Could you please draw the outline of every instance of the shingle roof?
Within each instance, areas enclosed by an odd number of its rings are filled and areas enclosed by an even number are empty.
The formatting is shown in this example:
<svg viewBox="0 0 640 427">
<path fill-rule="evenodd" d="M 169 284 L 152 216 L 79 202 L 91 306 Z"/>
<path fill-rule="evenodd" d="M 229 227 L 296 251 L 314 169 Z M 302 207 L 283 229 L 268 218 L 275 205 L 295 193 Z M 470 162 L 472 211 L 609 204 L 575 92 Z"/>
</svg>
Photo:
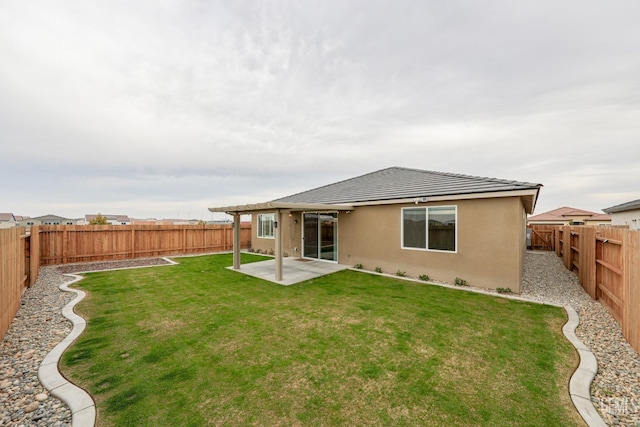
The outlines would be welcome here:
<svg viewBox="0 0 640 427">
<path fill-rule="evenodd" d="M 471 194 L 538 189 L 543 185 L 532 183 L 448 173 L 397 167 L 388 168 L 274 200 L 280 202 L 309 203 L 325 203 L 329 204 L 366 202 L 423 197 Z"/>
<path fill-rule="evenodd" d="M 14 221 L 15 219 L 13 214 L 11 213 L 0 213 L 0 221 Z"/>
<path fill-rule="evenodd" d="M 570 220 L 574 217 L 587 217 L 586 220 L 609 220 L 611 219 L 609 215 L 568 207 L 562 207 L 530 217 L 529 216 L 528 221 L 557 221 L 562 222 Z"/>
<path fill-rule="evenodd" d="M 637 199 L 632 201 L 617 205 L 607 208 L 603 209 L 604 212 L 609 213 L 621 212 L 626 211 L 640 209 L 640 199 Z"/>
</svg>

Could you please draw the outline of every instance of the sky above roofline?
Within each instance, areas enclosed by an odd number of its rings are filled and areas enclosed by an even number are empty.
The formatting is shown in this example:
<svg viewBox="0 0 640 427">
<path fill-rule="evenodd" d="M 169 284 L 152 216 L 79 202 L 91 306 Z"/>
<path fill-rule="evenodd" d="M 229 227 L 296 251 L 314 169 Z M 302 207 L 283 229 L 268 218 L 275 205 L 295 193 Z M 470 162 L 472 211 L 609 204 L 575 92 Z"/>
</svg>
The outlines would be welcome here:
<svg viewBox="0 0 640 427">
<path fill-rule="evenodd" d="M 540 2 L 338 1 L 195 2 L 119 0 L 99 3 L 63 0 L 57 2 L 8 0 L 0 3 L 0 139 L 0 211 L 35 217 L 49 213 L 75 219 L 96 212 L 114 212 L 132 217 L 216 219 L 207 207 L 264 202 L 395 165 L 406 167 L 543 184 L 535 213 L 569 205 L 594 212 L 640 198 L 636 177 L 640 171 L 640 55 L 636 54 L 640 39 L 640 2 L 623 0 L 612 3 L 593 1 Z"/>
</svg>

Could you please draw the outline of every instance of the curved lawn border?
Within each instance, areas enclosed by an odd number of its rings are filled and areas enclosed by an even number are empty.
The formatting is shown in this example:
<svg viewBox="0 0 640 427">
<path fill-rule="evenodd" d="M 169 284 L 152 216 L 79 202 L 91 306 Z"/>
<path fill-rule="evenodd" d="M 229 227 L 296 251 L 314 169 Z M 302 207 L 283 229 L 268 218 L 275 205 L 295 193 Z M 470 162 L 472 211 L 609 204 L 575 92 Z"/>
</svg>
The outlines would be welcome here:
<svg viewBox="0 0 640 427">
<path fill-rule="evenodd" d="M 75 313 L 73 309 L 87 294 L 83 291 L 71 288 L 68 286 L 85 278 L 76 274 L 67 273 L 63 276 L 68 276 L 74 279 L 59 286 L 62 291 L 75 293 L 76 297 L 62 309 L 62 315 L 72 322 L 73 327 L 69 335 L 54 347 L 43 360 L 38 371 L 38 378 L 45 388 L 68 405 L 72 414 L 72 427 L 94 427 L 96 419 L 96 410 L 94 401 L 88 392 L 68 381 L 60 372 L 58 368 L 58 363 L 63 353 L 82 333 L 86 327 L 86 320 Z M 120 268 L 116 270 L 137 268 L 154 267 L 159 265 L 139 266 Z M 167 258 L 162 258 L 170 264 L 175 266 L 176 262 Z M 80 273 L 87 273 L 92 271 L 83 271 Z M 94 270 L 98 271 L 111 271 L 109 270 Z"/>
<path fill-rule="evenodd" d="M 76 293 L 76 297 L 62 309 L 62 315 L 72 322 L 73 326 L 70 334 L 54 347 L 43 360 L 38 371 L 38 378 L 45 388 L 68 405 L 72 414 L 72 425 L 76 427 L 91 427 L 95 425 L 96 414 L 95 403 L 89 394 L 83 389 L 69 382 L 58 370 L 58 363 L 64 351 L 79 337 L 86 327 L 86 321 L 73 311 L 74 306 L 86 296 L 85 292 L 69 288 L 68 286 L 82 279 L 81 275 L 68 274 L 73 280 L 59 286 L 59 290 Z"/>
<path fill-rule="evenodd" d="M 562 330 L 565 336 L 577 350 L 580 358 L 580 362 L 578 367 L 573 374 L 570 380 L 569 389 L 572 401 L 580 414 L 589 427 L 594 427 L 607 426 L 593 405 L 591 399 L 590 386 L 598 370 L 597 360 L 589 348 L 575 335 L 575 331 L 579 323 L 579 317 L 576 311 L 570 305 L 564 307 L 568 315 L 568 320 Z"/>
</svg>

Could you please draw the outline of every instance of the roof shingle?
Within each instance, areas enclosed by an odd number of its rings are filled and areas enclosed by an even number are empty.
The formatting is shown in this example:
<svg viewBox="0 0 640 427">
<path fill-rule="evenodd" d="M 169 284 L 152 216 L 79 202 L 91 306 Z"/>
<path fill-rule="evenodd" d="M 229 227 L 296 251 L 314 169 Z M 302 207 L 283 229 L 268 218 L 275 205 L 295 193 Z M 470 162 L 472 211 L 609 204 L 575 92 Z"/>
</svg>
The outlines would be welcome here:
<svg viewBox="0 0 640 427">
<path fill-rule="evenodd" d="M 610 214 L 610 213 L 621 212 L 632 210 L 640 209 L 640 199 L 639 199 L 621 204 L 607 208 L 603 209 L 603 211 Z"/>
<path fill-rule="evenodd" d="M 538 189 L 543 185 L 533 183 L 431 171 L 398 167 L 388 168 L 306 191 L 274 200 L 280 202 L 307 203 L 323 203 L 332 204 L 366 202 L 423 197 L 472 194 L 482 193 Z"/>
</svg>

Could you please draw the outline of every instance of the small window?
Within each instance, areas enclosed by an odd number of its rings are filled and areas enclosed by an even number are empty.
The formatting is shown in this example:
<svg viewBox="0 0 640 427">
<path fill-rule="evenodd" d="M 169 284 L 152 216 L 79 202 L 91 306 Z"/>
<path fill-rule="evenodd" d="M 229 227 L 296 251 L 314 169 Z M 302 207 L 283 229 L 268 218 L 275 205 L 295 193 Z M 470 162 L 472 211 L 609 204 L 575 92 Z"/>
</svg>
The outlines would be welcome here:
<svg viewBox="0 0 640 427">
<path fill-rule="evenodd" d="M 456 252 L 457 209 L 456 206 L 437 206 L 439 207 L 417 208 L 402 208 L 402 248 L 407 249 L 417 249 Z"/>
<path fill-rule="evenodd" d="M 257 238 L 274 238 L 274 228 L 275 214 L 259 214 L 257 220 Z"/>
</svg>

